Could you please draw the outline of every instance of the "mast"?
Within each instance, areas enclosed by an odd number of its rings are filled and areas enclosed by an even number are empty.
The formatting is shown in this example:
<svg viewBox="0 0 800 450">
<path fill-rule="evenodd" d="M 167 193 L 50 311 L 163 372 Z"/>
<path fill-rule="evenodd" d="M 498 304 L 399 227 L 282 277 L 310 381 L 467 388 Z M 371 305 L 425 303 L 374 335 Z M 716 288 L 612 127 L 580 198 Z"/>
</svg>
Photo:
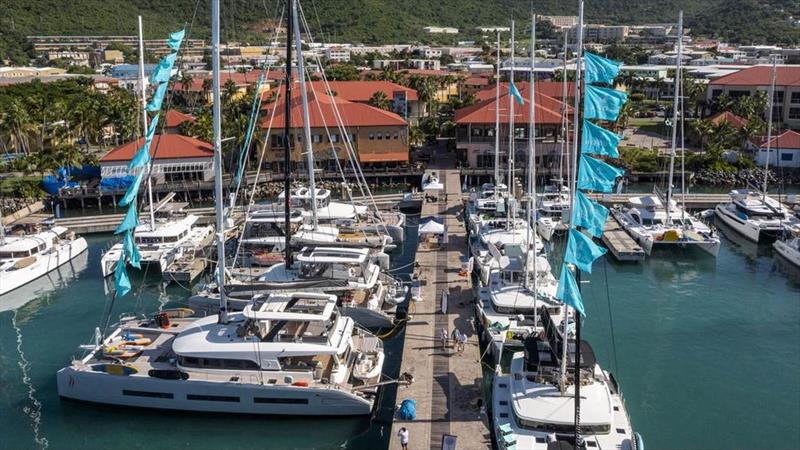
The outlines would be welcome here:
<svg viewBox="0 0 800 450">
<path fill-rule="evenodd" d="M 535 207 L 536 191 L 536 162 L 535 158 L 536 146 L 535 101 L 535 49 L 536 15 L 532 13 L 531 18 L 530 78 L 529 91 L 529 135 L 527 191 L 528 198 L 527 213 L 526 219 L 528 224 L 528 248 L 526 249 L 525 270 L 524 280 L 526 287 L 529 286 L 528 281 L 528 259 L 531 252 L 530 246 L 533 242 L 533 281 L 532 285 L 534 297 L 534 326 L 536 326 L 537 275 L 536 266 L 537 261 L 536 252 L 536 221 L 532 214 Z"/>
<path fill-rule="evenodd" d="M 145 76 L 145 68 L 143 34 L 142 17 L 138 15 L 139 49 L 139 69 L 141 97 L 142 117 L 143 126 L 142 131 L 142 135 L 146 140 L 146 136 L 148 129 L 148 120 L 146 107 L 147 105 L 147 84 Z M 151 176 L 147 176 L 147 181 L 148 199 L 150 207 L 150 230 L 155 231 L 155 225 L 152 188 Z M 151 171 L 152 159 L 148 164 L 147 168 L 142 167 L 141 170 Z"/>
<path fill-rule="evenodd" d="M 302 109 L 304 121 L 303 127 L 304 135 L 304 147 L 306 154 L 306 159 L 308 168 L 309 184 L 309 190 L 311 194 L 312 210 L 312 225 L 314 230 L 317 230 L 318 224 L 315 181 L 314 168 L 314 161 L 311 141 L 310 122 L 308 106 L 307 90 L 305 83 L 304 60 L 302 50 L 299 22 L 295 4 L 292 10 L 294 30 L 295 34 L 296 56 L 298 68 L 298 74 L 301 96 Z M 296 1 L 292 0 L 293 4 Z"/>
<path fill-rule="evenodd" d="M 285 196 L 284 209 L 285 247 L 285 262 L 286 268 L 292 264 L 292 255 L 290 247 L 291 236 L 290 205 L 291 175 L 291 149 L 292 141 L 290 132 L 291 128 L 292 77 L 291 72 L 292 65 L 291 60 L 292 34 L 293 29 L 292 20 L 295 8 L 295 0 L 289 0 L 289 10 L 287 15 L 286 34 L 287 32 L 286 43 L 285 97 L 284 122 L 284 195 Z"/>
<path fill-rule="evenodd" d="M 5 232 L 3 220 L 2 208 L 0 208 L 0 244 L 5 244 Z"/>
<path fill-rule="evenodd" d="M 562 103 L 561 112 L 562 116 L 561 120 L 562 124 L 561 135 L 562 133 L 561 152 L 559 160 L 559 172 L 558 176 L 560 179 L 557 185 L 559 192 L 569 169 L 569 162 L 567 158 L 566 173 L 564 164 L 566 157 L 568 134 L 567 101 L 568 90 L 567 75 L 566 66 L 567 68 L 568 52 L 568 34 L 565 30 L 564 35 L 564 42 L 563 46 L 564 52 L 563 61 L 562 84 Z"/>
<path fill-rule="evenodd" d="M 682 48 L 683 26 L 683 11 L 679 11 L 677 39 L 677 53 L 676 70 L 674 78 L 674 90 L 673 111 L 670 160 L 668 180 L 668 185 L 666 201 L 666 223 L 671 225 L 671 206 L 673 186 L 674 166 L 674 162 L 676 154 L 678 119 L 678 105 L 680 101 L 680 87 L 682 78 L 681 74 L 682 66 Z"/>
<path fill-rule="evenodd" d="M 499 195 L 500 173 L 500 105 L 499 101 L 500 95 L 500 62 L 501 54 L 500 47 L 501 43 L 500 38 L 500 32 L 498 28 L 497 35 L 497 57 L 496 80 L 496 92 L 495 137 L 495 153 L 494 172 L 495 186 L 494 190 L 495 200 L 497 200 Z"/>
<path fill-rule="evenodd" d="M 764 170 L 764 176 L 762 194 L 762 202 L 766 202 L 766 199 L 768 187 L 769 163 L 771 155 L 771 140 L 772 132 L 774 93 L 775 89 L 777 66 L 776 68 L 777 58 L 772 58 L 771 82 L 768 97 L 768 113 L 767 136 L 767 151 Z"/>
<path fill-rule="evenodd" d="M 511 230 L 512 208 L 512 202 L 514 190 L 514 142 L 515 138 L 514 133 L 514 104 L 515 100 L 513 95 L 509 93 L 508 97 L 509 103 L 509 136 L 508 159 L 508 173 L 509 205 L 506 209 L 506 230 Z M 509 90 L 514 80 L 515 65 L 514 61 L 515 43 L 515 23 L 512 19 L 511 24 L 510 55 L 510 67 Z"/>
<path fill-rule="evenodd" d="M 220 315 L 219 319 L 225 322 L 226 300 L 224 287 L 225 275 L 225 244 L 223 199 L 222 178 L 221 120 L 220 77 L 220 9 L 219 0 L 212 0 L 212 75 L 213 107 L 212 111 L 213 121 L 214 168 L 215 176 L 215 205 L 218 261 L 217 262 L 217 284 L 219 288 Z"/>
</svg>

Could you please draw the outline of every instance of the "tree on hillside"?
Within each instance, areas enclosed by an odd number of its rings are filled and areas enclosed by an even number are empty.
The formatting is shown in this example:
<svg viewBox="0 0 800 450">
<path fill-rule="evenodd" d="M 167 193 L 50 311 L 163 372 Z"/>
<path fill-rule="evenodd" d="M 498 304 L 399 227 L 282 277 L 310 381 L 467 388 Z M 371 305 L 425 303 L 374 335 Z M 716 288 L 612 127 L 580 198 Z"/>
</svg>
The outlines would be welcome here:
<svg viewBox="0 0 800 450">
<path fill-rule="evenodd" d="M 355 81 L 360 79 L 360 75 L 355 65 L 351 64 L 337 64 L 329 66 L 329 67 L 324 71 L 329 81 Z"/>
</svg>

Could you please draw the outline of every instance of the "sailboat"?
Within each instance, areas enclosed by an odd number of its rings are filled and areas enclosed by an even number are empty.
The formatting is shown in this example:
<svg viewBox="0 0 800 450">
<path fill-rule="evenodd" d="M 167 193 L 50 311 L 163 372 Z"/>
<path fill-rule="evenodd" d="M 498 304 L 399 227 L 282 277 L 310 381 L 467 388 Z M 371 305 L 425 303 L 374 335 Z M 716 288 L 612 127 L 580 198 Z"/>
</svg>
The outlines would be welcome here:
<svg viewBox="0 0 800 450">
<path fill-rule="evenodd" d="M 659 191 L 652 195 L 639 196 L 629 199 L 628 205 L 613 209 L 613 214 L 620 224 L 643 249 L 649 256 L 654 247 L 666 248 L 685 247 L 698 248 L 716 258 L 720 245 L 719 237 L 704 223 L 686 212 L 684 205 L 680 205 L 675 201 L 673 193 L 673 177 L 676 154 L 678 121 L 684 118 L 678 113 L 682 108 L 681 90 L 683 43 L 683 24 L 679 24 L 678 33 L 676 70 L 674 80 L 674 91 L 671 147 L 666 196 L 662 195 Z"/>
<path fill-rule="evenodd" d="M 489 251 L 489 262 L 480 262 L 479 276 L 482 286 L 479 290 L 476 304 L 477 314 L 482 326 L 484 338 L 489 346 L 487 354 L 498 362 L 503 347 L 510 347 L 513 341 L 522 342 L 527 336 L 537 334 L 542 328 L 538 316 L 538 309 L 545 308 L 556 317 L 561 317 L 563 305 L 556 297 L 557 282 L 551 273 L 550 266 L 543 253 L 528 246 L 508 246 L 503 253 L 489 240 L 484 243 Z M 525 222 L 533 226 L 527 230 L 526 242 L 534 240 L 537 233 L 537 222 L 532 220 L 536 194 L 536 165 L 535 89 L 532 84 L 529 94 L 529 122 L 527 176 L 527 190 L 525 198 L 527 202 Z M 532 78 L 535 69 L 533 51 L 535 44 L 535 24 L 532 28 L 531 63 L 530 72 Z M 514 25 L 512 20 L 512 41 Z"/>
<path fill-rule="evenodd" d="M 571 182 L 572 214 L 565 255 L 556 296 L 565 303 L 563 317 L 567 318 L 571 309 L 576 311 L 574 323 L 563 319 L 559 325 L 545 307 L 539 311 L 543 331 L 524 338 L 524 351 L 513 351 L 507 368 L 497 363 L 493 382 L 492 415 L 496 444 L 499 449 L 610 448 L 628 450 L 644 448 L 640 436 L 633 431 L 618 384 L 612 375 L 599 365 L 588 342 L 581 340 L 581 320 L 584 310 L 579 288 L 581 270 L 591 270 L 591 263 L 604 253 L 578 226 L 595 236 L 600 234 L 609 210 L 586 199 L 581 190 L 610 191 L 621 171 L 587 154 L 612 155 L 616 146 L 580 147 L 582 155 L 578 160 L 578 138 L 573 141 L 573 160 Z M 580 95 L 582 72 L 582 61 L 586 60 L 586 85 L 587 107 L 584 111 L 583 144 L 588 140 L 587 119 L 615 120 L 626 95 L 608 89 L 594 90 L 591 83 L 606 82 L 617 74 L 620 65 L 595 55 L 583 54 L 583 1 L 579 5 L 574 129 L 579 130 Z"/>
<path fill-rule="evenodd" d="M 367 415 L 372 412 L 379 387 L 384 357 L 381 342 L 376 336 L 356 328 L 353 320 L 337 313 L 335 296 L 300 292 L 255 298 L 242 312 L 227 314 L 226 297 L 221 289 L 219 314 L 199 319 L 182 317 L 180 311 L 163 311 L 147 319 L 126 319 L 106 338 L 97 330 L 94 344 L 84 347 L 89 353 L 57 373 L 58 392 L 62 398 L 120 406 L 204 412 L 295 415 Z M 212 2 L 213 119 L 215 158 L 215 182 L 217 226 L 223 230 L 221 132 L 219 54 L 219 0 Z M 220 287 L 225 285 L 225 259 L 224 232 L 217 235 L 218 257 L 217 274 Z M 287 41 L 291 44 L 293 27 L 300 45 L 296 3 L 292 1 L 288 16 Z"/>
<path fill-rule="evenodd" d="M 197 224 L 199 217 L 192 214 L 187 214 L 182 210 L 187 204 L 167 203 L 173 195 L 157 203 L 153 203 L 152 182 L 149 175 L 152 164 L 152 155 L 147 155 L 147 164 L 139 168 L 128 167 L 131 174 L 140 177 L 147 175 L 147 187 L 149 220 L 142 221 L 133 232 L 136 243 L 141 248 L 141 264 L 152 266 L 163 272 L 187 251 L 192 251 L 210 240 L 215 228 L 211 226 L 201 226 Z M 148 111 L 159 111 L 146 102 L 148 81 L 145 77 L 143 33 L 141 16 L 139 18 L 139 85 L 141 89 L 141 104 L 142 128 L 144 147 L 152 149 L 151 143 L 154 139 L 154 134 L 158 121 L 157 117 L 148 124 Z M 104 279 L 114 273 L 120 257 L 124 252 L 124 242 L 117 242 L 101 256 L 101 268 Z M 166 89 L 162 82 L 161 87 L 154 95 L 159 97 L 159 109 Z M 157 143 L 160 138 L 155 138 Z M 168 71 L 166 77 L 170 76 Z"/>
<path fill-rule="evenodd" d="M 761 192 L 747 189 L 735 189 L 730 192 L 730 202 L 715 206 L 715 216 L 733 230 L 754 242 L 758 242 L 774 240 L 785 234 L 791 234 L 793 230 L 800 231 L 800 219 L 792 215 L 779 201 L 772 198 L 768 195 L 768 181 L 772 139 L 773 106 L 777 67 L 777 63 L 774 59 L 772 63 L 771 79 L 768 97 L 767 147 L 764 171 L 764 178 Z M 792 247 L 781 245 L 781 250 L 789 251 Z"/>
</svg>

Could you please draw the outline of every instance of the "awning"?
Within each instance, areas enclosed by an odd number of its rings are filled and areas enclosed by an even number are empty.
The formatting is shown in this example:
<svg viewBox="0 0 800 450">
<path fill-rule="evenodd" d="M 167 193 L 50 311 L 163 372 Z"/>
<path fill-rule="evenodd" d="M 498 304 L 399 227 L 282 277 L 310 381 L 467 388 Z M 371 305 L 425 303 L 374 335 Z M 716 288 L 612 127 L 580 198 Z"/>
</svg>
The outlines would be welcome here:
<svg viewBox="0 0 800 450">
<path fill-rule="evenodd" d="M 445 227 L 441 220 L 441 219 L 431 217 L 426 221 L 421 223 L 419 229 L 419 234 L 445 234 Z"/>
</svg>

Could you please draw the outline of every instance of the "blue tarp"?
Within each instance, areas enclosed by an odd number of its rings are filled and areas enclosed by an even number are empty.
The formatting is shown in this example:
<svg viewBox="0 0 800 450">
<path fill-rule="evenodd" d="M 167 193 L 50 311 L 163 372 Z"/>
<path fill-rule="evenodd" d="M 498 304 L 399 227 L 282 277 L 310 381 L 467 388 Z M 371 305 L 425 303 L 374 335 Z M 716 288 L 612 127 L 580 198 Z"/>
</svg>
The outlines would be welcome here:
<svg viewBox="0 0 800 450">
<path fill-rule="evenodd" d="M 65 187 L 78 187 L 81 185 L 76 182 L 63 180 L 51 175 L 44 176 L 42 183 L 43 188 L 48 194 L 53 195 L 58 195 L 60 188 Z"/>
<path fill-rule="evenodd" d="M 127 190 L 130 185 L 134 182 L 135 176 L 124 176 L 122 177 L 107 177 L 102 179 L 99 187 L 100 191 L 104 193 L 109 192 L 116 192 L 123 191 Z"/>
<path fill-rule="evenodd" d="M 416 420 L 416 404 L 415 400 L 407 399 L 402 401 L 400 409 L 400 418 L 403 420 Z"/>
</svg>

